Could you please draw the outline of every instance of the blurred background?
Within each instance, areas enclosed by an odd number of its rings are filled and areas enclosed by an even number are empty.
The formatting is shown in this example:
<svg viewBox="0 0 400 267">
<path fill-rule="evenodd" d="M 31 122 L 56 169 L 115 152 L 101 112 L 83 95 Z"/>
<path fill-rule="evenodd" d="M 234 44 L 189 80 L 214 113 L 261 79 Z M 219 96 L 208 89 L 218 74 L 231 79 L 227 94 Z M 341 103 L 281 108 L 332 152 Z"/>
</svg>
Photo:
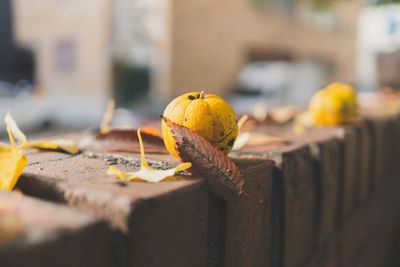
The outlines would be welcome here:
<svg viewBox="0 0 400 267">
<path fill-rule="evenodd" d="M 56 133 L 98 126 L 108 98 L 115 98 L 118 108 L 113 124 L 139 126 L 158 116 L 173 97 L 191 90 L 204 90 L 224 96 L 231 102 L 238 113 L 248 113 L 256 106 L 305 105 L 315 91 L 330 82 L 337 81 L 351 83 L 361 91 L 372 91 L 384 87 L 400 88 L 400 4 L 388 0 L 150 0 L 0 0 L 0 118 L 9 109 L 25 132 Z M 4 132 L 4 125 L 1 119 L 0 131 Z"/>
</svg>

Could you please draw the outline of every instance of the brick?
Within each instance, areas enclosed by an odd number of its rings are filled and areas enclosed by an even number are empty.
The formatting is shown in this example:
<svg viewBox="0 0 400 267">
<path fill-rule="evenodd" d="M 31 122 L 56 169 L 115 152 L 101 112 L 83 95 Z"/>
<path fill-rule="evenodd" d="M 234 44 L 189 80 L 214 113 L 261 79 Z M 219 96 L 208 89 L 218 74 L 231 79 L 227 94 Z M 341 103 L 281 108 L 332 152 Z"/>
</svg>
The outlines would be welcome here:
<svg viewBox="0 0 400 267">
<path fill-rule="evenodd" d="M 357 198 L 359 203 L 361 203 L 370 196 L 373 186 L 372 166 L 373 164 L 372 142 L 373 142 L 371 133 L 367 124 L 364 120 L 358 129 L 357 129 L 359 138 L 358 139 L 358 145 L 359 149 L 357 150 L 359 154 L 358 153 L 359 163 L 359 179 L 360 179 L 358 187 L 359 189 Z"/>
<path fill-rule="evenodd" d="M 310 261 L 305 265 L 303 266 L 310 267 L 335 267 L 340 266 L 337 261 L 337 245 L 334 239 L 325 243 L 318 248 L 313 255 Z"/>
<path fill-rule="evenodd" d="M 371 144 L 372 144 L 373 157 L 372 161 L 373 163 L 372 170 L 373 187 L 378 187 L 385 178 L 386 177 L 390 177 L 392 175 L 392 171 L 396 169 L 396 160 L 398 152 L 394 148 L 398 139 L 397 134 L 398 121 L 396 117 L 390 117 L 374 117 L 366 119 L 368 125 L 372 140 Z"/>
<path fill-rule="evenodd" d="M 115 245 L 112 249 L 119 255 L 118 259 L 123 266 L 192 266 L 205 266 L 207 257 L 207 215 L 208 195 L 204 180 L 196 178 L 178 179 L 172 181 L 153 184 L 139 182 L 121 183 L 114 177 L 106 175 L 107 165 L 105 161 L 99 158 L 89 158 L 83 154 L 58 160 L 42 161 L 27 167 L 17 186 L 24 192 L 40 197 L 66 203 L 71 206 L 105 219 L 117 230 L 119 236 Z M 133 166 L 120 165 L 124 169 L 133 169 Z M 138 161 L 133 158 L 131 163 L 135 165 Z M 29 154 L 28 161 L 33 156 Z"/>
<path fill-rule="evenodd" d="M 225 266 L 237 267 L 258 266 L 271 266 L 272 260 L 273 246 L 271 237 L 272 217 L 272 191 L 274 164 L 272 160 L 242 159 L 236 159 L 236 163 L 242 171 L 246 179 L 244 190 L 254 199 L 250 199 L 242 196 L 230 203 L 227 203 L 225 214 L 225 257 L 224 262 Z"/>
<path fill-rule="evenodd" d="M 400 184 L 398 177 L 394 176 L 384 180 L 380 186 L 374 192 L 370 199 L 367 200 L 362 207 L 355 212 L 343 226 L 338 236 L 339 244 L 339 254 L 340 266 L 393 266 L 383 264 L 387 261 L 391 261 L 397 253 L 393 251 L 397 247 L 392 247 L 399 232 L 400 214 L 399 209 L 397 205 L 400 191 Z"/>
<path fill-rule="evenodd" d="M 274 187 L 275 193 L 279 195 L 274 200 L 281 203 L 274 203 L 283 209 L 283 213 L 276 208 L 274 216 L 282 216 L 280 221 L 276 221 L 274 225 L 274 231 L 277 231 L 278 236 L 273 239 L 279 244 L 275 244 L 276 247 L 283 247 L 283 255 L 276 255 L 272 257 L 284 257 L 280 259 L 275 259 L 274 266 L 279 265 L 283 262 L 283 266 L 299 266 L 304 263 L 310 258 L 315 247 L 316 237 L 316 195 L 315 180 L 312 157 L 308 146 L 299 144 L 292 144 L 294 145 L 280 147 L 270 146 L 258 147 L 253 151 L 248 151 L 236 152 L 236 155 L 243 157 L 256 157 L 273 159 L 277 166 L 274 179 L 276 179 L 278 184 Z M 282 226 L 278 225 L 279 222 L 283 223 L 283 229 L 277 230 Z"/>
<path fill-rule="evenodd" d="M 316 167 L 317 175 L 317 194 L 319 206 L 318 212 L 319 216 L 318 221 L 319 225 L 318 230 L 318 241 L 321 243 L 333 236 L 336 226 L 336 220 L 338 204 L 340 173 L 341 169 L 340 158 L 340 142 L 336 139 L 328 139 L 324 141 L 320 141 L 315 145 L 318 149 L 317 155 L 314 154 L 314 159 L 317 163 Z"/>
<path fill-rule="evenodd" d="M 341 159 L 343 158 L 342 153 L 342 143 L 338 136 L 338 129 L 320 128 L 309 129 L 306 134 L 300 135 L 294 134 L 291 127 L 267 127 L 262 130 L 270 134 L 281 136 L 294 142 L 299 142 L 309 146 L 314 164 L 316 197 L 316 207 L 317 240 L 321 243 L 327 240 L 334 232 L 336 225 L 338 209 L 339 187 L 342 175 L 342 164 Z"/>
<path fill-rule="evenodd" d="M 106 224 L 92 217 L 70 209 L 64 206 L 38 200 L 24 196 L 18 196 L 8 193 L 0 192 L 0 203 L 8 203 L 9 210 L 0 211 L 1 215 L 0 220 L 0 230 L 3 234 L 0 238 L 0 265 L 5 267 L 34 266 L 48 267 L 59 266 L 67 267 L 92 266 L 111 266 L 110 252 L 107 250 L 110 240 L 110 231 Z M 8 233 L 8 237 L 5 241 L 4 233 Z"/>
</svg>

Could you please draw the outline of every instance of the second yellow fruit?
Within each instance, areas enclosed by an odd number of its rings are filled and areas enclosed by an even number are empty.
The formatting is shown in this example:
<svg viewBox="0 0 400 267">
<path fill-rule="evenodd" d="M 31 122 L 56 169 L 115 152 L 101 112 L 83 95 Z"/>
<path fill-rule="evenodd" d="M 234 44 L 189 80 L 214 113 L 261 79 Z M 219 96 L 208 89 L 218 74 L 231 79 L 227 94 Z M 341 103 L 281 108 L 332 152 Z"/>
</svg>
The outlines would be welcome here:
<svg viewBox="0 0 400 267">
<path fill-rule="evenodd" d="M 357 96 L 356 92 L 350 85 L 339 83 L 334 83 L 317 92 L 312 98 L 309 105 L 309 110 L 313 116 L 314 121 L 316 125 L 331 126 L 343 124 L 351 122 L 357 115 Z"/>
</svg>

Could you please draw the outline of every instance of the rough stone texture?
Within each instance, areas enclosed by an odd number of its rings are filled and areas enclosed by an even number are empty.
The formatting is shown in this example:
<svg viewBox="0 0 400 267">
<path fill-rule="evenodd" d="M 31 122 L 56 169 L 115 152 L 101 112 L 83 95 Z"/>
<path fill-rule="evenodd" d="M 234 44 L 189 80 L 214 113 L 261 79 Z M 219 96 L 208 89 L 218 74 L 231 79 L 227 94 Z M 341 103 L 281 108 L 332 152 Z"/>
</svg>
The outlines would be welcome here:
<svg viewBox="0 0 400 267">
<path fill-rule="evenodd" d="M 13 194 L 0 192 L 0 202 L 4 208 L 0 210 L 0 231 L 2 234 L 0 237 L 0 266 L 5 267 L 34 266 L 48 267 L 59 266 L 67 267 L 92 266 L 112 266 L 109 251 L 109 244 L 110 232 L 105 223 L 95 219 L 91 216 L 82 214 L 67 207 L 33 199 L 29 197 Z"/>
<path fill-rule="evenodd" d="M 104 160 L 77 155 L 59 160 L 44 161 L 27 167 L 18 185 L 23 192 L 47 199 L 64 202 L 71 206 L 96 215 L 109 221 L 115 228 L 124 233 L 117 242 L 119 246 L 115 250 L 122 255 L 119 259 L 127 265 L 134 266 L 166 266 L 204 266 L 206 261 L 207 213 L 207 191 L 202 179 L 185 179 L 177 176 L 173 181 L 160 183 L 156 185 L 143 182 L 121 183 L 114 177 L 105 175 L 108 165 Z M 118 166 L 126 170 L 127 166 Z M 33 155 L 28 155 L 29 161 Z"/>
</svg>

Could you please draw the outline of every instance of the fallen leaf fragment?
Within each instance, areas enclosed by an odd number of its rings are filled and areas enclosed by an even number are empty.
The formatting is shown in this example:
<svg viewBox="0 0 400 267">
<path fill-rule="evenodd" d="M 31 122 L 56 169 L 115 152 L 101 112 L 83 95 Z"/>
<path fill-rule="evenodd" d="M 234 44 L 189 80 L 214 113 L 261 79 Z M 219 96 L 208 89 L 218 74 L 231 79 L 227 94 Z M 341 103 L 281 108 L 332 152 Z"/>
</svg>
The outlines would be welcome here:
<svg viewBox="0 0 400 267">
<path fill-rule="evenodd" d="M 31 147 L 39 149 L 52 150 L 61 150 L 66 152 L 70 154 L 76 154 L 80 152 L 77 145 L 74 141 L 70 140 L 63 139 L 47 140 L 28 141 L 24 133 L 20 129 L 10 114 L 11 113 L 7 113 L 5 120 L 9 134 L 11 133 L 20 144 L 17 146 L 20 148 L 27 148 Z"/>
<path fill-rule="evenodd" d="M 189 162 L 192 162 L 192 168 L 194 172 L 204 177 L 213 193 L 225 199 L 229 199 L 233 196 L 241 195 L 244 191 L 244 176 L 232 160 L 206 140 L 200 135 L 183 126 L 177 124 L 165 117 L 161 117 L 170 128 L 177 146 L 177 150 L 181 158 Z"/>
<path fill-rule="evenodd" d="M 135 172 L 125 172 L 113 166 L 109 167 L 107 171 L 107 175 L 116 175 L 119 180 L 126 181 L 131 181 L 136 179 L 141 180 L 152 183 L 157 183 L 169 177 L 174 175 L 178 172 L 189 168 L 193 165 L 189 162 L 182 163 L 174 168 L 166 170 L 161 170 L 152 168 L 148 163 L 145 157 L 143 142 L 141 134 L 141 129 L 137 129 L 137 134 L 139 142 L 141 155 L 141 167 L 139 171 Z"/>
</svg>

